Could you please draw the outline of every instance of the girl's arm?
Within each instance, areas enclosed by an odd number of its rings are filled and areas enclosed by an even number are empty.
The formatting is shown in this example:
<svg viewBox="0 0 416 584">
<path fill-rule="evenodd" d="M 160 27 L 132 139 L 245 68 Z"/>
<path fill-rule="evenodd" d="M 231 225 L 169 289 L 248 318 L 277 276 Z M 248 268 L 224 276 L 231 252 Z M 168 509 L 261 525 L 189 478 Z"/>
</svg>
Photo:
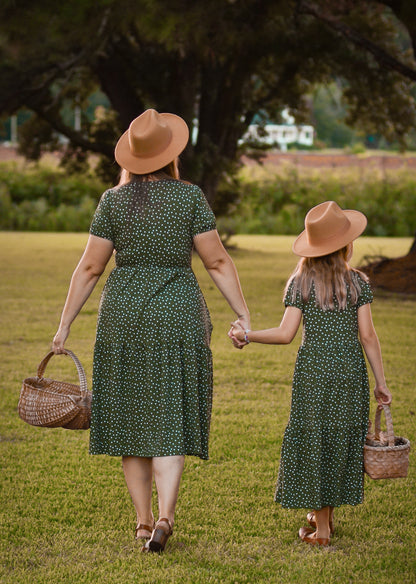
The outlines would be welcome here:
<svg viewBox="0 0 416 584">
<path fill-rule="evenodd" d="M 288 344 L 292 341 L 296 334 L 300 324 L 302 315 L 302 311 L 296 307 L 289 306 L 285 310 L 282 320 L 279 327 L 261 330 L 256 330 L 245 332 L 240 321 L 232 323 L 232 334 L 240 341 L 248 340 L 250 342 L 255 342 L 265 344 Z"/>
<path fill-rule="evenodd" d="M 380 345 L 378 337 L 376 333 L 372 319 L 371 307 L 369 303 L 359 307 L 358 312 L 358 323 L 360 340 L 364 349 L 374 375 L 376 383 L 374 394 L 376 399 L 379 404 L 384 404 L 389 405 L 392 400 L 391 394 L 387 387 L 384 372 Z"/>
<path fill-rule="evenodd" d="M 65 342 L 69 334 L 71 325 L 86 301 L 92 292 L 99 278 L 104 271 L 107 264 L 113 252 L 113 243 L 109 240 L 92 235 L 90 235 L 83 255 L 78 265 L 73 273 L 68 293 L 62 314 L 59 327 L 52 344 L 52 350 L 56 353 L 61 353 Z"/>
<path fill-rule="evenodd" d="M 217 230 L 211 230 L 194 236 L 194 246 L 204 265 L 217 287 L 223 295 L 234 312 L 245 328 L 250 328 L 250 318 L 248 309 L 244 298 L 236 268 L 233 261 L 225 249 L 221 241 Z"/>
</svg>

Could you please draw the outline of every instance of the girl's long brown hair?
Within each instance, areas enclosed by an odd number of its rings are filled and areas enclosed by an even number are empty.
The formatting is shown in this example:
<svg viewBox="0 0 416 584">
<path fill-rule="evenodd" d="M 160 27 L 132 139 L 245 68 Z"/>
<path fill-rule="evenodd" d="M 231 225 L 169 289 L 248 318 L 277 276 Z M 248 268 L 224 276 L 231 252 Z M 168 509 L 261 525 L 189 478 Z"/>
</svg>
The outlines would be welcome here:
<svg viewBox="0 0 416 584">
<path fill-rule="evenodd" d="M 324 310 L 346 309 L 349 294 L 352 305 L 356 303 L 361 290 L 358 275 L 365 281 L 368 281 L 367 275 L 349 266 L 348 261 L 352 251 L 352 243 L 335 252 L 324 256 L 312 258 L 301 258 L 287 283 L 284 295 L 286 295 L 290 285 L 293 281 L 291 300 L 295 300 L 297 293 L 301 295 L 304 302 L 308 301 L 313 289 L 315 290 L 316 304 Z"/>
</svg>

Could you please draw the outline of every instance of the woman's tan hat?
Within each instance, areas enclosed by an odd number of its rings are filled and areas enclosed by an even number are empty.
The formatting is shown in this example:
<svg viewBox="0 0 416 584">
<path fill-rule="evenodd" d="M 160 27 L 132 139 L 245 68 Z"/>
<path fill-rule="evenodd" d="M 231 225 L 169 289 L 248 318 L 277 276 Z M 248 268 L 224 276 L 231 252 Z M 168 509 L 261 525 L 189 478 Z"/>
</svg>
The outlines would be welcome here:
<svg viewBox="0 0 416 584">
<path fill-rule="evenodd" d="M 367 224 L 367 218 L 363 213 L 353 210 L 342 210 L 336 202 L 332 201 L 327 201 L 312 208 L 307 214 L 305 218 L 305 230 L 298 236 L 293 245 L 292 249 L 295 254 L 304 257 L 317 257 L 327 255 L 336 251 L 344 247 L 362 234 Z"/>
<path fill-rule="evenodd" d="M 175 159 L 185 148 L 189 138 L 189 130 L 185 121 L 177 115 L 168 113 L 159 113 L 153 109 L 148 109 L 132 121 L 128 129 L 120 138 L 115 149 L 115 159 L 121 167 L 135 174 L 147 174 L 163 168 Z"/>
</svg>

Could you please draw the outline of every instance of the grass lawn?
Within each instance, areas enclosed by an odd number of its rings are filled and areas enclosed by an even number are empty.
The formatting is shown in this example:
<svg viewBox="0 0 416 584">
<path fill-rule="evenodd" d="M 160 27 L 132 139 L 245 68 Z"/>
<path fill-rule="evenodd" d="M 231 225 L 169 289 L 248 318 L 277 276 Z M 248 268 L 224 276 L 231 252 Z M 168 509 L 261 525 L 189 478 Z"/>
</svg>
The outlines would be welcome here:
<svg viewBox="0 0 416 584">
<path fill-rule="evenodd" d="M 336 534 L 329 549 L 314 549 L 297 540 L 297 529 L 306 523 L 304 510 L 282 510 L 273 500 L 282 436 L 289 415 L 291 380 L 299 337 L 291 345 L 282 347 L 251 345 L 240 351 L 233 349 L 225 334 L 233 315 L 197 259 L 193 263 L 214 321 L 213 348 L 215 372 L 215 392 L 209 462 L 188 457 L 181 487 L 174 533 L 163 556 L 141 554 L 133 539 L 135 517 L 118 458 L 88 456 L 88 432 L 30 427 L 19 419 L 16 410 L 22 379 L 35 374 L 37 365 L 48 350 L 57 325 L 70 277 L 88 237 L 82 234 L 0 233 L 0 342 L 2 351 L 0 385 L 0 460 L 1 464 L 0 503 L 0 582 L 13 584 L 150 583 L 309 583 L 414 584 L 416 576 L 416 540 L 415 533 L 416 481 L 412 459 L 408 479 L 378 481 L 365 478 L 365 504 L 341 508 L 336 515 Z M 382 346 L 387 379 L 394 397 L 392 411 L 396 434 L 407 437 L 416 445 L 415 360 L 416 299 L 377 293 L 372 313 Z M 279 323 L 283 311 L 281 301 L 283 286 L 297 259 L 289 252 L 293 237 L 267 236 L 237 236 L 231 249 L 251 311 L 253 329 Z M 67 346 L 82 360 L 90 385 L 96 316 L 104 277 L 74 324 Z M 361 238 L 356 245 L 355 264 L 366 254 L 403 255 L 410 246 L 410 239 Z M 46 370 L 49 376 L 70 381 L 76 375 L 70 358 L 54 357 Z M 372 399 L 371 418 L 375 408 Z"/>
</svg>

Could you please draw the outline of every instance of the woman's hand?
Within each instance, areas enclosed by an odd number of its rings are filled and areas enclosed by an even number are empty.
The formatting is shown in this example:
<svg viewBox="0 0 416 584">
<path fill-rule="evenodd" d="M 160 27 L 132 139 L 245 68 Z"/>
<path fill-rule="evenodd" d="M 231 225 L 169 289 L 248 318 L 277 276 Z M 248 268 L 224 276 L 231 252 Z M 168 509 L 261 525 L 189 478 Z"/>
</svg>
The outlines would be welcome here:
<svg viewBox="0 0 416 584">
<path fill-rule="evenodd" d="M 228 335 L 232 342 L 235 348 L 241 349 L 248 344 L 244 339 L 245 334 L 245 330 L 239 320 L 231 323 L 231 327 L 228 333 Z"/>
<path fill-rule="evenodd" d="M 250 330 L 250 316 L 245 314 L 240 314 L 242 315 L 238 315 L 238 317 L 234 324 L 238 325 L 243 331 L 247 330 Z"/>
<path fill-rule="evenodd" d="M 54 337 L 52 344 L 52 351 L 56 354 L 62 354 L 64 351 L 64 345 L 68 336 L 70 331 L 70 327 L 60 327 Z"/>
<path fill-rule="evenodd" d="M 381 409 L 383 405 L 390 405 L 392 401 L 392 397 L 391 393 L 387 387 L 386 385 L 380 386 L 375 385 L 374 394 L 375 398 L 380 406 L 377 406 Z"/>
</svg>

